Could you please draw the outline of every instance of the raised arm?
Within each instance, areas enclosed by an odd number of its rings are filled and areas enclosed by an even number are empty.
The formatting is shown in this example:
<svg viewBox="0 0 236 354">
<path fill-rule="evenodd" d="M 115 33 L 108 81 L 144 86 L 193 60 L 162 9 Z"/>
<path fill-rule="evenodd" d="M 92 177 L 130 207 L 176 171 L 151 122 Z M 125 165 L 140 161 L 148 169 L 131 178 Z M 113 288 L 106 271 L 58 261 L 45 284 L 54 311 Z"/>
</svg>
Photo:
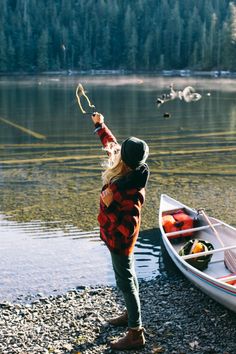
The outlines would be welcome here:
<svg viewBox="0 0 236 354">
<path fill-rule="evenodd" d="M 104 117 L 102 114 L 95 112 L 92 116 L 93 123 L 95 124 L 95 131 L 98 135 L 99 136 L 103 146 L 105 147 L 106 149 L 109 143 L 113 143 L 118 145 L 118 143 L 115 137 L 109 129 L 104 122 Z"/>
</svg>

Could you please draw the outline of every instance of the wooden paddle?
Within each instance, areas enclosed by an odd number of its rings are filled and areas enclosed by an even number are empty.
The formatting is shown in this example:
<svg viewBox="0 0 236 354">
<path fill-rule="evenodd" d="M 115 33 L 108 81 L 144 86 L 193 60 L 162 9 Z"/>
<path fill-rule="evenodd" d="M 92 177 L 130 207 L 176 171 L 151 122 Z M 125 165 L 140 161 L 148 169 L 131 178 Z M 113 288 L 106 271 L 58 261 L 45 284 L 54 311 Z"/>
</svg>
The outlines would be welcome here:
<svg viewBox="0 0 236 354">
<path fill-rule="evenodd" d="M 235 256 L 232 251 L 228 250 L 227 249 L 224 253 L 224 258 L 225 266 L 233 273 L 235 273 L 236 271 L 236 260 Z M 203 216 L 213 231 L 218 240 L 222 247 L 226 247 L 219 234 L 212 223 L 211 222 L 209 218 L 203 209 L 200 209 L 199 211 Z"/>
</svg>

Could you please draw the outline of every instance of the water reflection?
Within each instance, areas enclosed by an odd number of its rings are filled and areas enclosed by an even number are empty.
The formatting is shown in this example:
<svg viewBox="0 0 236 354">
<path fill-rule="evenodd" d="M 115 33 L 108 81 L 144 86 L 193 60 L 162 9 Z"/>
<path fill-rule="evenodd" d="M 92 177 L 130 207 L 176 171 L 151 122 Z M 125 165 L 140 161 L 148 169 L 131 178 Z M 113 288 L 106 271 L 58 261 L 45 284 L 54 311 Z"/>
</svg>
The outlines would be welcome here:
<svg viewBox="0 0 236 354">
<path fill-rule="evenodd" d="M 0 301 L 7 300 L 16 301 L 23 299 L 29 295 L 34 296 L 40 293 L 44 295 L 49 295 L 53 293 L 63 293 L 69 289 L 87 285 L 98 285 L 103 284 L 114 285 L 115 282 L 108 250 L 100 240 L 98 228 L 87 232 L 78 229 L 72 225 L 67 225 L 67 229 L 61 229 L 59 226 L 52 228 L 52 223 L 43 223 L 39 221 L 35 221 L 30 223 L 18 223 L 2 219 L 0 220 L 1 240 L 1 256 L 0 260 L 1 276 L 0 284 L 1 288 Z M 159 241 L 155 230 L 141 232 L 135 251 L 137 261 L 136 264 L 138 277 L 141 279 L 150 279 L 158 274 L 158 267 L 160 252 Z"/>
<path fill-rule="evenodd" d="M 148 229 L 150 230 L 145 230 L 141 232 L 135 247 L 135 255 L 138 272 L 138 275 L 140 278 L 148 280 L 154 277 L 158 274 L 159 267 L 161 254 L 160 249 L 160 241 L 161 237 L 159 229 Z"/>
</svg>

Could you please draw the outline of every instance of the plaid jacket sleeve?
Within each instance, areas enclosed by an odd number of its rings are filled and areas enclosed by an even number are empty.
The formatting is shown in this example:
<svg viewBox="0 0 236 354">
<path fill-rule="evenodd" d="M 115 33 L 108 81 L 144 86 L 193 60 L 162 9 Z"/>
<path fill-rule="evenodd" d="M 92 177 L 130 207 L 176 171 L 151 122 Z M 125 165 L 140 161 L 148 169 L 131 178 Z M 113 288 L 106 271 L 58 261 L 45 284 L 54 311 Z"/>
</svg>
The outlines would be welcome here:
<svg viewBox="0 0 236 354">
<path fill-rule="evenodd" d="M 101 123 L 96 123 L 95 126 L 95 130 L 100 138 L 102 144 L 104 148 L 106 148 L 109 142 L 110 143 L 118 144 L 118 143 L 115 137 L 110 130 L 106 125 L 105 123 L 99 124 Z"/>
</svg>

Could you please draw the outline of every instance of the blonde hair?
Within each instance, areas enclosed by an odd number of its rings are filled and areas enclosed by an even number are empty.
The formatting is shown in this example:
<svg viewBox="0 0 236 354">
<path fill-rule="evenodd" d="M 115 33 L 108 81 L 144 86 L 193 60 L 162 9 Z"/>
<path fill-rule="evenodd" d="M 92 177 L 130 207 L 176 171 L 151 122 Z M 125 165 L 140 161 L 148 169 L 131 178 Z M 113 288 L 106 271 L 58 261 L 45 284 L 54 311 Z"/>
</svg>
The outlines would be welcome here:
<svg viewBox="0 0 236 354">
<path fill-rule="evenodd" d="M 102 173 L 102 177 L 103 185 L 104 185 L 108 184 L 117 180 L 131 171 L 131 168 L 126 165 L 121 158 L 120 147 L 116 144 L 112 143 L 104 150 L 107 150 L 109 154 L 108 162 L 107 160 L 105 164 L 102 164 L 107 167 L 106 170 Z"/>
</svg>

